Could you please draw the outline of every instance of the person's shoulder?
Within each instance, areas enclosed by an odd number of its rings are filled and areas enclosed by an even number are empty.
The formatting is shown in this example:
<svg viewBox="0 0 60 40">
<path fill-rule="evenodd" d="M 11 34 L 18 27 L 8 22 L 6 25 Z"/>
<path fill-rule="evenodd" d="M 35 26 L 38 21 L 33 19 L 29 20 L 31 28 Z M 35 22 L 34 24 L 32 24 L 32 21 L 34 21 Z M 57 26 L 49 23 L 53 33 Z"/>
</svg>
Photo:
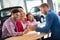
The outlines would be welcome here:
<svg viewBox="0 0 60 40">
<path fill-rule="evenodd" d="M 36 19 L 33 20 L 36 21 Z"/>
<path fill-rule="evenodd" d="M 30 21 L 27 21 L 28 24 Z"/>
<path fill-rule="evenodd" d="M 57 13 L 53 10 L 51 10 L 47 13 L 51 15 L 51 14 L 55 14 Z"/>
<path fill-rule="evenodd" d="M 9 18 L 5 20 L 3 24 L 3 27 L 5 25 L 9 25 L 10 21 L 10 18 Z"/>
<path fill-rule="evenodd" d="M 57 13 L 53 10 L 49 10 L 48 14 L 46 14 L 52 16 L 56 14 Z"/>
<path fill-rule="evenodd" d="M 9 23 L 10 22 L 10 18 L 9 18 L 5 20 L 4 23 Z"/>
<path fill-rule="evenodd" d="M 37 22 L 35 18 L 34 21 L 35 22 Z"/>
</svg>

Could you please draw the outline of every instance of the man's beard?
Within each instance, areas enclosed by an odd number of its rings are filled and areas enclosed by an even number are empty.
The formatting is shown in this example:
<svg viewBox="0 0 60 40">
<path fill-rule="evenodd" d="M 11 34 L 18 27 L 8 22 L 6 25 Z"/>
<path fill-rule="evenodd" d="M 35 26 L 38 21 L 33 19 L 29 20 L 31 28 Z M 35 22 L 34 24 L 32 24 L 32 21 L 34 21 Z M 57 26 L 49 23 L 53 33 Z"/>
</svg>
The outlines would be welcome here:
<svg viewBox="0 0 60 40">
<path fill-rule="evenodd" d="M 48 12 L 44 11 L 44 15 L 47 15 L 47 13 Z"/>
<path fill-rule="evenodd" d="M 14 17 L 15 22 L 16 20 L 18 19 Z"/>
</svg>

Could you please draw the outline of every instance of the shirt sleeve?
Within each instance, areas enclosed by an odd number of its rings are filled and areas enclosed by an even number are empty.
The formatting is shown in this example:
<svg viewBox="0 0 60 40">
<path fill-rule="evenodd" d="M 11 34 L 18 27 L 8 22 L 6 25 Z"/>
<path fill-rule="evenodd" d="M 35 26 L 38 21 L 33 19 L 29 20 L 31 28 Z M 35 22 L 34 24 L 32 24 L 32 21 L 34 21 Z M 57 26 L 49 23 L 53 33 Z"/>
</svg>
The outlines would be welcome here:
<svg viewBox="0 0 60 40">
<path fill-rule="evenodd" d="M 38 27 L 36 27 L 36 31 L 41 32 L 43 32 L 47 33 L 50 29 L 52 25 L 53 21 L 53 19 L 51 15 L 49 13 L 46 17 L 46 26 L 42 28 Z"/>
<path fill-rule="evenodd" d="M 21 35 L 20 34 L 20 32 L 15 32 L 14 28 L 12 27 L 14 27 L 13 23 L 10 22 L 8 26 L 7 24 L 6 27 L 11 36 Z"/>
</svg>

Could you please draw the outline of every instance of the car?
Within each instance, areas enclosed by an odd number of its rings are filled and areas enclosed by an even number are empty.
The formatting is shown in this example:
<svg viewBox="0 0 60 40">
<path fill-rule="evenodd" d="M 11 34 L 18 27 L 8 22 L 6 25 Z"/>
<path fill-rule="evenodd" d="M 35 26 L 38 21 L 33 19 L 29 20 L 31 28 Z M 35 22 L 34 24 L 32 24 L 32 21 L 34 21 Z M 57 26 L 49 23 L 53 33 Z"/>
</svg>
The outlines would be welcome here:
<svg viewBox="0 0 60 40">
<path fill-rule="evenodd" d="M 2 26 L 5 20 L 9 18 L 11 15 L 11 10 L 15 8 L 18 9 L 23 7 L 20 6 L 13 6 L 15 7 L 10 7 L 1 9 L 0 12 L 0 38 L 2 34 L 1 32 L 2 28 Z"/>
<path fill-rule="evenodd" d="M 32 7 L 30 11 L 34 17 L 38 22 L 39 20 L 41 24 L 42 23 L 45 21 L 45 15 L 41 13 L 40 8 L 39 10 L 39 6 L 34 6 L 36 7 Z"/>
<path fill-rule="evenodd" d="M 15 8 L 18 9 L 23 7 L 19 6 L 16 6 L 14 7 L 10 7 L 1 9 L 0 12 L 0 21 L 2 21 L 0 24 L 2 25 L 5 20 L 11 16 L 11 10 Z"/>
</svg>

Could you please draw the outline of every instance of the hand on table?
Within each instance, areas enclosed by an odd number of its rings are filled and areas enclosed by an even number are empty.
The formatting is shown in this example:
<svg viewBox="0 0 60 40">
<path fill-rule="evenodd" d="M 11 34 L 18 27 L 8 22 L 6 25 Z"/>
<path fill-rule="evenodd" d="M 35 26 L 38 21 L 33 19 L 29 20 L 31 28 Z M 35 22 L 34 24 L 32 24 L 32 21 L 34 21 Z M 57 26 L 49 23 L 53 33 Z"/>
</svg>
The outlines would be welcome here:
<svg viewBox="0 0 60 40">
<path fill-rule="evenodd" d="M 18 36 L 24 35 L 23 34 L 23 32 L 18 32 L 18 33 L 11 36 L 15 36 L 13 37 Z"/>
<path fill-rule="evenodd" d="M 34 26 L 33 26 L 29 25 L 31 26 L 26 27 L 28 28 L 22 33 L 25 34 L 31 31 L 35 31 L 36 27 Z"/>
<path fill-rule="evenodd" d="M 31 30 L 29 31 L 35 31 L 36 28 L 33 24 L 31 27 L 31 25 L 27 28 Z"/>
<path fill-rule="evenodd" d="M 22 33 L 25 34 L 29 32 L 29 29 L 27 29 Z"/>
</svg>

